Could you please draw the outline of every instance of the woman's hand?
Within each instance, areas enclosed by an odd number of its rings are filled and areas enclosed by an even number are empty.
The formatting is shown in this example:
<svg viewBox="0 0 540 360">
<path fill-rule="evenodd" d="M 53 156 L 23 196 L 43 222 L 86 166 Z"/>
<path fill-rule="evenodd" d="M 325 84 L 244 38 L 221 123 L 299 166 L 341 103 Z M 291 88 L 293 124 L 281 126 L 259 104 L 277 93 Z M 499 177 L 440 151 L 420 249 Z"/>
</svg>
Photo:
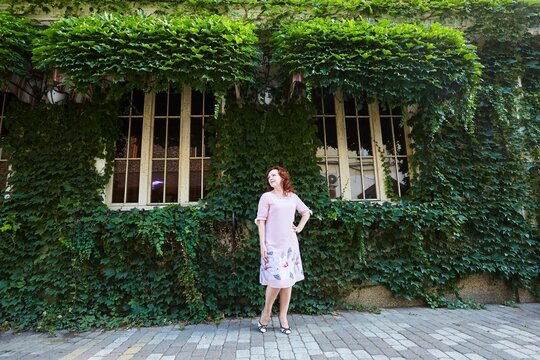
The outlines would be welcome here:
<svg viewBox="0 0 540 360">
<path fill-rule="evenodd" d="M 300 233 L 303 229 L 310 217 L 310 211 L 307 211 L 303 213 L 299 223 L 297 224 L 299 225 L 292 225 L 292 228 L 295 233 Z"/>
<path fill-rule="evenodd" d="M 268 256 L 266 246 L 262 245 L 260 249 L 261 258 L 263 259 L 264 263 L 268 263 Z"/>
</svg>

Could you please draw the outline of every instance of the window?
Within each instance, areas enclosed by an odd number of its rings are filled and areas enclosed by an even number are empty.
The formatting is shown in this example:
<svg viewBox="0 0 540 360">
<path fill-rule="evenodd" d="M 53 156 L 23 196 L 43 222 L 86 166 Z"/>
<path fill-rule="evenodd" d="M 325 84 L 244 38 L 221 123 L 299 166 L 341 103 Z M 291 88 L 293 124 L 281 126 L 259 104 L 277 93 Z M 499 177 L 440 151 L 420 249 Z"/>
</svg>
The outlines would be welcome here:
<svg viewBox="0 0 540 360">
<path fill-rule="evenodd" d="M 402 114 L 399 108 L 380 110 L 378 104 L 359 101 L 353 98 L 345 99 L 341 93 L 333 95 L 322 89 L 314 89 L 313 100 L 317 110 L 314 120 L 318 130 L 317 135 L 322 144 L 317 151 L 321 173 L 327 180 L 330 197 L 354 200 L 387 200 L 384 177 L 386 167 L 392 180 L 394 193 L 400 196 L 405 195 L 410 186 L 407 155 L 409 150 L 409 145 L 406 130 L 401 124 Z"/>
<path fill-rule="evenodd" d="M 141 161 L 141 149 L 143 120 L 144 98 L 144 93 L 140 91 L 133 91 L 128 98 L 125 98 L 121 105 L 121 109 L 119 118 L 121 138 L 117 140 L 113 179 L 112 200 L 113 203 L 137 203 L 139 196 L 139 184 Z"/>
<path fill-rule="evenodd" d="M 188 87 L 177 89 L 171 87 L 168 91 L 157 93 L 144 93 L 136 89 L 124 99 L 119 116 L 121 135 L 117 142 L 114 173 L 107 192 L 107 201 L 112 207 L 156 205 L 160 204 L 195 202 L 205 197 L 208 191 L 207 183 L 211 157 L 209 150 L 205 126 L 214 109 L 214 98 L 212 94 L 193 90 Z"/>
<path fill-rule="evenodd" d="M 8 107 L 9 102 L 15 97 L 11 94 L 0 92 L 0 138 L 6 135 L 5 115 Z M 6 189 L 6 179 L 8 168 L 8 155 L 0 146 L 0 189 Z"/>
<path fill-rule="evenodd" d="M 381 111 L 380 116 L 382 143 L 384 155 L 384 162 L 389 169 L 392 180 L 393 188 L 394 193 L 400 196 L 406 194 L 410 186 L 407 152 L 408 147 L 407 140 L 404 129 L 401 125 L 402 114 L 399 108 L 394 108 Z"/>
</svg>

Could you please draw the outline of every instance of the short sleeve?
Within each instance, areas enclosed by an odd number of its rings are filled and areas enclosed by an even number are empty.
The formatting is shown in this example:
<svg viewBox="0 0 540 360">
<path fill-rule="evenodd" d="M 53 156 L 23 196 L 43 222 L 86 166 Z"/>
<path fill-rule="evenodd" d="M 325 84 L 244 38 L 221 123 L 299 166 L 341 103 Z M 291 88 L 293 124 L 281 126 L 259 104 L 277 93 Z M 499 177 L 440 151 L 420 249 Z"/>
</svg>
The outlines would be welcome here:
<svg viewBox="0 0 540 360">
<path fill-rule="evenodd" d="M 299 213 L 303 215 L 307 212 L 310 212 L 311 214 L 311 211 L 297 195 L 296 198 L 296 209 Z"/>
<path fill-rule="evenodd" d="M 257 216 L 255 220 L 254 220 L 256 224 L 258 220 L 261 220 L 266 221 L 268 216 L 270 203 L 269 202 L 269 198 L 267 194 L 268 193 L 264 193 L 260 198 L 258 206 Z"/>
</svg>

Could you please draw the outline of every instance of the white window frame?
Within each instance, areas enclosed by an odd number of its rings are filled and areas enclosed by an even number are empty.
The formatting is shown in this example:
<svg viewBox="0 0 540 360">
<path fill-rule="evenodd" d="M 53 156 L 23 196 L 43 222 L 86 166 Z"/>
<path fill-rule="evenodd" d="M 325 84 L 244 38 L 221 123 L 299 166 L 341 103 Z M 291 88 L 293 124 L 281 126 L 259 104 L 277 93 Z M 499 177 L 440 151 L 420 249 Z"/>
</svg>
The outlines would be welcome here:
<svg viewBox="0 0 540 360">
<path fill-rule="evenodd" d="M 334 95 L 335 115 L 338 149 L 341 195 L 340 199 L 354 201 L 369 201 L 376 202 L 391 201 L 386 194 L 385 174 L 383 166 L 384 160 L 380 152 L 383 143 L 381 125 L 381 120 L 379 108 L 379 102 L 376 100 L 367 104 L 370 122 L 371 138 L 373 153 L 375 174 L 376 178 L 376 188 L 378 197 L 375 199 L 353 199 L 351 189 L 350 182 L 349 161 L 346 132 L 345 109 L 345 103 L 342 91 L 337 91 Z M 408 115 L 405 116 L 404 130 L 407 159 L 409 159 L 412 153 L 410 134 L 411 130 L 407 123 Z M 409 112 L 402 108 L 402 114 L 410 114 Z M 411 179 L 411 170 L 409 161 L 409 177 Z"/>
<path fill-rule="evenodd" d="M 113 187 L 113 179 L 114 175 L 110 178 L 105 190 L 105 202 L 108 207 L 114 210 L 129 210 L 134 208 L 145 209 L 149 209 L 166 206 L 173 204 L 190 205 L 196 205 L 197 201 L 189 201 L 190 179 L 190 148 L 192 92 L 191 86 L 183 86 L 181 91 L 180 136 L 179 161 L 178 190 L 178 202 L 172 203 L 151 203 L 151 195 L 149 190 L 151 186 L 152 178 L 151 174 L 154 125 L 155 102 L 156 96 L 156 92 L 145 93 L 144 98 L 143 121 L 141 143 L 142 141 L 139 175 L 139 191 L 137 203 L 112 203 Z M 212 161 L 210 157 L 206 156 L 203 160 Z"/>
</svg>

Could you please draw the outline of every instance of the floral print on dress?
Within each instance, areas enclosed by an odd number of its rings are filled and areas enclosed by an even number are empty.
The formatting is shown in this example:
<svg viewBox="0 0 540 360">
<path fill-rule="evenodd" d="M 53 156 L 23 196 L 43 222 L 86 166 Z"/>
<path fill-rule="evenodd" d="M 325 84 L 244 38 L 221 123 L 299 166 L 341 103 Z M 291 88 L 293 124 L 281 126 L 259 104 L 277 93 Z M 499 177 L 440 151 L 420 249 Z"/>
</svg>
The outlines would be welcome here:
<svg viewBox="0 0 540 360">
<path fill-rule="evenodd" d="M 268 283 L 268 279 L 282 280 L 289 279 L 290 282 L 294 283 L 299 280 L 303 279 L 303 271 L 299 252 L 289 247 L 285 250 L 270 251 L 267 253 L 268 257 L 268 262 L 264 263 L 264 260 L 261 264 L 260 279 L 262 283 Z"/>
</svg>

